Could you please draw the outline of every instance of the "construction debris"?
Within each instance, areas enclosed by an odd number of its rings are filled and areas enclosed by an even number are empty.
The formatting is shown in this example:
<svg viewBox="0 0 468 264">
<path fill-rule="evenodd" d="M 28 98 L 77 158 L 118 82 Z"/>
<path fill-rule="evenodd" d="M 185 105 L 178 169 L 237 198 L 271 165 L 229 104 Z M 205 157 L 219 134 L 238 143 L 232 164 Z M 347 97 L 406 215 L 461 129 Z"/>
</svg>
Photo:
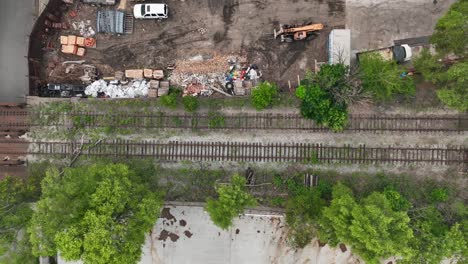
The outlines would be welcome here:
<svg viewBox="0 0 468 264">
<path fill-rule="evenodd" d="M 81 36 L 87 37 L 91 37 L 95 35 L 96 33 L 92 27 L 91 24 L 91 20 L 84 20 L 86 21 L 73 22 L 72 25 L 73 29 L 79 31 Z"/>
<path fill-rule="evenodd" d="M 94 97 L 122 98 L 131 98 L 144 97 L 148 96 L 148 83 L 145 81 L 135 81 L 131 82 L 127 85 L 117 84 L 120 82 L 116 82 L 116 84 L 108 83 L 103 80 L 98 80 L 87 86 L 85 90 L 85 94 Z"/>
</svg>

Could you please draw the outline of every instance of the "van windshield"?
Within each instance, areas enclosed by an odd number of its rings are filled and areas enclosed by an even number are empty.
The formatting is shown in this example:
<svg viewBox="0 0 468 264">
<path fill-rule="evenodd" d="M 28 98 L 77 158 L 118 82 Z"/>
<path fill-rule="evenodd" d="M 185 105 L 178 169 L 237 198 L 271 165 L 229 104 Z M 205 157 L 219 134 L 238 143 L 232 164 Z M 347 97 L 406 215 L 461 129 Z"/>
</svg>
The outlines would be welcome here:
<svg viewBox="0 0 468 264">
<path fill-rule="evenodd" d="M 167 15 L 167 5 L 164 5 L 164 15 Z"/>
<path fill-rule="evenodd" d="M 141 14 L 144 15 L 145 13 L 145 5 L 142 5 L 141 8 Z"/>
</svg>

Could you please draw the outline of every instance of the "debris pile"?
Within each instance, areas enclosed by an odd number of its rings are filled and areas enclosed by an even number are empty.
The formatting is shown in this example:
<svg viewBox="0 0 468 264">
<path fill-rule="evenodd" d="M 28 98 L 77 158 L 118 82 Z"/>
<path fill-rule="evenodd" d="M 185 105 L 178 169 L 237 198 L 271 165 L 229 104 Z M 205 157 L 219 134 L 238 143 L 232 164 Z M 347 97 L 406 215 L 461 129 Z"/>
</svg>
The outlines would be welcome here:
<svg viewBox="0 0 468 264">
<path fill-rule="evenodd" d="M 261 77 L 261 73 L 256 65 L 248 65 L 246 58 L 237 56 L 220 56 L 222 55 L 208 56 L 198 55 L 186 60 L 180 61 L 176 61 L 176 66 L 171 76 L 171 81 L 179 85 L 184 88 L 183 96 L 196 96 L 200 95 L 205 96 L 210 96 L 215 91 L 228 96 L 235 95 L 244 95 L 249 93 L 251 87 L 256 85 L 257 81 Z"/>
<path fill-rule="evenodd" d="M 94 97 L 120 98 L 129 98 L 144 97 L 148 96 L 148 92 L 149 84 L 145 80 L 141 81 L 133 81 L 126 84 L 122 84 L 117 81 L 113 81 L 108 83 L 104 80 L 98 80 L 86 87 L 85 92 L 86 95 Z"/>
<path fill-rule="evenodd" d="M 86 38 L 94 36 L 96 32 L 95 31 L 92 27 L 91 24 L 91 20 L 84 20 L 86 21 L 72 22 L 72 25 L 73 29 L 80 32 L 80 35 L 84 36 Z"/>
</svg>

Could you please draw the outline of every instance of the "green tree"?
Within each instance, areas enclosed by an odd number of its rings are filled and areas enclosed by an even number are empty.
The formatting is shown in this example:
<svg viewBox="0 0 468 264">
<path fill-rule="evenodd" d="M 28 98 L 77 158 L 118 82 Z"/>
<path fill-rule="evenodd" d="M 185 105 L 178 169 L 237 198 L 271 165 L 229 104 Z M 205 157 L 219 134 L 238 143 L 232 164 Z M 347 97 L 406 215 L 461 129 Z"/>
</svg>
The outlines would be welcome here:
<svg viewBox="0 0 468 264">
<path fill-rule="evenodd" d="M 185 96 L 184 98 L 183 96 L 183 101 L 184 109 L 188 112 L 193 112 L 197 110 L 199 106 L 199 102 L 197 98 L 193 96 Z"/>
<path fill-rule="evenodd" d="M 407 247 L 413 236 L 413 232 L 409 225 L 410 219 L 405 211 L 393 211 L 392 205 L 385 195 L 380 193 L 374 193 L 364 199 L 361 205 L 353 208 L 352 215 L 352 223 L 349 228 L 350 232 L 348 237 L 343 237 L 343 240 L 349 243 L 352 247 L 354 252 L 361 256 L 368 263 L 379 263 L 379 259 L 394 256 L 410 256 L 413 252 Z"/>
<path fill-rule="evenodd" d="M 422 74 L 425 79 L 433 83 L 438 83 L 436 82 L 444 81 L 445 77 L 445 72 L 446 70 L 444 65 L 439 62 L 439 57 L 431 54 L 429 50 L 425 48 L 421 52 L 417 57 L 413 59 L 413 64 L 416 70 Z"/>
<path fill-rule="evenodd" d="M 412 231 L 408 224 L 410 219 L 405 211 L 393 211 L 392 204 L 383 193 L 373 193 L 369 196 L 359 203 L 356 202 L 350 189 L 340 183 L 333 187 L 332 200 L 330 206 L 323 210 L 319 226 L 319 239 L 329 242 L 332 246 L 336 246 L 340 242 L 350 245 L 356 253 L 364 259 L 368 263 L 379 263 L 379 259 L 395 255 L 400 256 L 406 256 L 411 255 L 408 245 L 413 236 Z"/>
<path fill-rule="evenodd" d="M 354 79 L 354 75 L 350 73 L 349 67 L 343 64 L 326 64 L 320 67 L 320 71 L 316 75 L 312 75 L 309 78 L 313 79 L 315 83 L 317 83 L 320 88 L 328 92 L 334 104 L 342 106 L 346 106 L 351 104 L 359 99 L 363 96 L 362 92 L 359 86 Z"/>
<path fill-rule="evenodd" d="M 252 103 L 256 110 L 262 110 L 272 105 L 277 97 L 278 97 L 278 88 L 275 83 L 265 82 L 261 82 L 261 83 L 257 85 L 254 89 L 252 89 L 251 95 L 251 99 Z"/>
<path fill-rule="evenodd" d="M 438 21 L 435 28 L 435 31 L 431 38 L 431 42 L 435 45 L 437 50 L 442 53 L 445 54 L 453 52 L 454 53 L 462 56 L 467 54 L 468 46 L 468 1 L 464 0 L 459 0 L 451 6 L 448 12 L 442 17 Z"/>
<path fill-rule="evenodd" d="M 0 181 L 0 263 L 23 263 L 35 263 L 34 258 L 27 250 L 29 249 L 28 239 L 24 237 L 24 229 L 31 218 L 33 212 L 30 203 L 34 201 L 34 197 L 32 197 L 27 185 L 28 181 L 16 177 L 8 176 Z M 19 256 L 25 253 L 27 254 L 23 256 Z"/>
<path fill-rule="evenodd" d="M 293 188 L 288 188 L 289 192 L 289 198 L 286 203 L 286 222 L 290 230 L 290 240 L 292 245 L 296 247 L 302 248 L 308 244 L 316 234 L 316 228 L 317 230 L 316 222 L 320 217 L 326 201 L 322 199 L 321 188 L 310 188 L 305 186 L 301 183 L 293 183 Z"/>
<path fill-rule="evenodd" d="M 321 218 L 319 221 L 319 225 L 318 236 L 320 240 L 328 242 L 332 246 L 336 246 L 341 242 L 345 242 L 344 238 L 348 237 L 348 229 L 352 223 L 352 212 L 354 208 L 358 206 L 350 189 L 341 183 L 338 183 L 333 186 L 331 204 L 327 207 L 323 209 Z"/>
<path fill-rule="evenodd" d="M 437 91 L 437 94 L 439 98 L 443 103 L 452 108 L 456 109 L 460 111 L 468 111 L 468 62 L 462 62 L 454 64 L 447 72 L 446 75 L 446 79 L 445 86 Z"/>
<path fill-rule="evenodd" d="M 246 207 L 256 205 L 256 201 L 254 197 L 246 191 L 246 181 L 244 177 L 235 174 L 231 179 L 231 183 L 226 185 L 221 185 L 216 188 L 219 197 L 215 200 L 210 198 L 207 201 L 205 208 L 214 224 L 223 229 L 228 229 L 232 224 L 233 219 L 243 212 Z"/>
<path fill-rule="evenodd" d="M 317 83 L 312 83 L 308 82 L 298 87 L 295 94 L 301 99 L 301 104 L 300 108 L 302 116 L 306 118 L 313 119 L 318 124 L 322 124 L 327 126 L 334 131 L 339 131 L 343 130 L 347 123 L 348 117 L 346 106 L 334 104 L 332 99 L 329 93 L 321 88 Z"/>
<path fill-rule="evenodd" d="M 359 65 L 359 74 L 364 91 L 370 92 L 377 101 L 388 101 L 397 95 L 410 96 L 415 94 L 415 88 L 413 80 L 409 76 L 405 77 L 399 76 L 405 71 L 394 61 L 386 61 L 378 54 L 372 53 L 364 54 L 360 57 Z"/>
<path fill-rule="evenodd" d="M 75 168 L 67 168 L 61 174 L 56 168 L 48 171 L 42 183 L 42 196 L 33 215 L 32 222 L 29 230 L 33 247 L 33 253 L 37 256 L 53 256 L 59 251 L 64 260 L 76 260 L 81 259 L 86 263 L 136 263 L 140 257 L 145 234 L 152 228 L 158 216 L 162 202 L 161 195 L 150 182 L 147 172 L 137 169 L 132 169 L 128 166 L 123 164 L 97 164 L 90 166 Z"/>
<path fill-rule="evenodd" d="M 411 226 L 414 231 L 414 239 L 411 240 L 410 246 L 415 254 L 408 258 L 404 258 L 400 263 L 407 264 L 439 264 L 445 258 L 465 256 L 468 249 L 466 239 L 463 235 L 463 232 L 460 224 L 456 224 L 449 228 L 443 221 L 443 217 L 439 211 L 433 206 L 419 209 L 413 212 L 411 216 Z"/>
<path fill-rule="evenodd" d="M 39 163 L 31 163 L 28 167 L 28 176 L 24 178 L 18 177 L 8 176 L 0 180 L 0 263 L 11 264 L 20 264 L 37 263 L 38 259 L 31 254 L 31 245 L 28 237 L 25 231 L 32 217 L 34 204 L 39 199 L 41 192 L 41 188 L 40 183 L 45 174 L 45 170 L 50 165 L 46 161 Z"/>
</svg>

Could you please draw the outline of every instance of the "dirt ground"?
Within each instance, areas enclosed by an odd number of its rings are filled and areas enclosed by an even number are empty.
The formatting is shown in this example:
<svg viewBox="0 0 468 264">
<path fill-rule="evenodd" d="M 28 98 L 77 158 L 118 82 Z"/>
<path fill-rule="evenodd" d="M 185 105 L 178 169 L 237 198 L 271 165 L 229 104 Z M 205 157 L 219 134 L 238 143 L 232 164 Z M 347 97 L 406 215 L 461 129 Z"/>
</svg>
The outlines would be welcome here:
<svg viewBox="0 0 468 264">
<path fill-rule="evenodd" d="M 250 63 L 257 64 L 262 71 L 265 79 L 275 81 L 285 86 L 288 80 L 297 83 L 297 75 L 303 76 L 306 70 L 314 68 L 314 60 L 327 61 L 327 53 L 326 49 L 328 34 L 332 28 L 343 28 L 345 24 L 345 0 L 255 0 L 211 0 L 199 1 L 168 0 L 169 18 L 163 21 L 147 20 L 135 20 L 134 34 L 121 36 L 104 34 L 97 34 L 97 49 L 88 49 L 84 59 L 96 65 L 103 75 L 112 75 L 115 70 L 149 67 L 154 68 L 163 68 L 179 59 L 186 59 L 198 55 L 231 54 L 246 56 Z M 273 38 L 273 29 L 278 27 L 279 23 L 292 24 L 307 22 L 322 23 L 327 26 L 315 39 L 293 43 L 281 43 Z M 95 30 L 97 8 L 79 3 L 77 7 L 77 16 L 72 18 L 66 14 L 64 19 L 70 22 L 74 21 L 91 20 L 91 24 Z M 57 62 L 70 59 L 77 59 L 76 56 L 65 55 L 53 51 L 46 55 L 47 60 Z M 71 30 L 59 32 L 61 34 L 75 34 L 79 32 Z M 132 12 L 133 4 L 129 4 L 127 12 Z"/>
</svg>

